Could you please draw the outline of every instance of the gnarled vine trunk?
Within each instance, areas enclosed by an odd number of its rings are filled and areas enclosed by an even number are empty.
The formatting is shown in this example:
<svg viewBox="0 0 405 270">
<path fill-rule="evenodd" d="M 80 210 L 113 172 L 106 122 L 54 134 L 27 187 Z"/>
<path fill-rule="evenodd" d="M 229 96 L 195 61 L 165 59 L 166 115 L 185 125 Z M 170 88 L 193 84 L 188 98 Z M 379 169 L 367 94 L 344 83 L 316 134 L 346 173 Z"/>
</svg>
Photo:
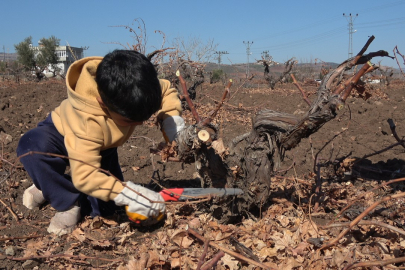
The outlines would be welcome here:
<svg viewBox="0 0 405 270">
<path fill-rule="evenodd" d="M 223 151 L 222 141 L 217 135 L 217 128 L 206 121 L 201 121 L 183 131 L 177 139 L 179 158 L 183 160 L 193 160 L 197 163 L 197 167 L 202 178 L 202 186 L 229 187 L 236 187 L 244 189 L 244 194 L 234 198 L 224 198 L 216 199 L 215 204 L 207 205 L 217 218 L 227 222 L 232 221 L 236 217 L 257 215 L 266 205 L 270 194 L 270 182 L 274 171 L 278 169 L 283 161 L 284 152 L 297 146 L 303 138 L 306 138 L 317 131 L 326 123 L 336 117 L 337 113 L 343 106 L 353 87 L 362 75 L 373 70 L 373 65 L 368 61 L 375 56 L 388 56 L 388 52 L 380 51 L 363 55 L 375 36 L 372 36 L 360 52 L 354 57 L 345 61 L 335 69 L 325 76 L 317 92 L 317 96 L 304 116 L 300 118 L 292 115 L 267 109 L 258 112 L 254 119 L 251 131 L 234 139 L 232 144 L 228 146 L 229 152 Z M 343 73 L 356 65 L 364 64 L 362 68 L 352 77 L 345 81 L 343 79 Z M 209 140 L 200 140 L 198 134 L 203 130 L 208 130 Z"/>
</svg>

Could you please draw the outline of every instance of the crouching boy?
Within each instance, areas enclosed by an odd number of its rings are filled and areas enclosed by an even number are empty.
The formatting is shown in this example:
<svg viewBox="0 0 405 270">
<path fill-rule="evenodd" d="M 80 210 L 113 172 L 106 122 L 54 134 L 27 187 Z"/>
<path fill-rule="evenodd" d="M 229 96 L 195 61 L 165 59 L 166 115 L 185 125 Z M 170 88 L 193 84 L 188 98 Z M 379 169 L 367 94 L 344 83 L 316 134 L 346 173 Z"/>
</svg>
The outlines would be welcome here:
<svg viewBox="0 0 405 270">
<path fill-rule="evenodd" d="M 123 180 L 116 147 L 123 145 L 133 133 L 136 127 L 148 119 L 156 112 L 158 118 L 163 120 L 163 129 L 166 136 L 170 141 L 174 140 L 177 132 L 184 127 L 184 122 L 180 115 L 181 111 L 181 103 L 176 89 L 170 87 L 170 83 L 165 80 L 159 80 L 154 67 L 145 56 L 134 51 L 116 50 L 103 57 L 87 57 L 74 62 L 67 72 L 66 79 L 68 96 L 47 118 L 21 137 L 17 150 L 18 157 L 30 151 L 50 153 L 69 157 L 69 159 L 55 156 L 35 154 L 22 157 L 21 161 L 34 184 L 25 191 L 23 197 L 23 204 L 31 210 L 47 201 L 58 211 L 49 223 L 48 232 L 60 235 L 71 232 L 87 208 L 91 216 L 114 214 L 118 206 L 129 206 L 128 210 L 146 217 L 156 216 L 165 211 L 165 205 L 161 203 L 152 203 L 136 193 L 111 176 L 103 172 L 99 168 L 109 171 L 119 179 Z M 153 201 L 164 201 L 159 194 L 143 187 L 129 182 L 128 186 Z M 70 173 L 66 173 L 66 166 L 70 166 Z"/>
</svg>

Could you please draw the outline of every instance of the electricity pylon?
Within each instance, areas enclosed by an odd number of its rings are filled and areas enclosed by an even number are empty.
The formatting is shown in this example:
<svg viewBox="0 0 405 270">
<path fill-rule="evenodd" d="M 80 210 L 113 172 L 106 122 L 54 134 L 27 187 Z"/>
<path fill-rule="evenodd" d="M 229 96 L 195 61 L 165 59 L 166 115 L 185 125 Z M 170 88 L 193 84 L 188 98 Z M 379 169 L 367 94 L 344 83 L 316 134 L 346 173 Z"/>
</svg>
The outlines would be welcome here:
<svg viewBox="0 0 405 270">
<path fill-rule="evenodd" d="M 349 15 L 345 15 L 345 13 L 343 13 L 343 16 L 346 17 L 346 18 L 348 22 L 349 38 L 349 43 L 348 56 L 349 60 L 353 55 L 353 43 L 352 34 L 356 32 L 356 30 L 353 30 L 353 25 L 354 19 L 359 15 L 357 14 L 355 15 L 353 20 L 353 17 L 351 13 Z"/>
<path fill-rule="evenodd" d="M 247 47 L 246 51 L 247 53 L 247 63 L 246 74 L 246 78 L 250 77 L 249 76 L 249 55 L 251 54 L 250 49 L 251 44 L 253 44 L 253 40 L 252 42 L 246 41 L 248 42 L 243 41 L 243 42 Z"/>
<path fill-rule="evenodd" d="M 226 51 L 216 51 L 215 54 L 218 54 L 218 70 L 220 69 L 221 59 L 221 55 L 224 54 L 228 54 L 228 52 Z"/>
</svg>

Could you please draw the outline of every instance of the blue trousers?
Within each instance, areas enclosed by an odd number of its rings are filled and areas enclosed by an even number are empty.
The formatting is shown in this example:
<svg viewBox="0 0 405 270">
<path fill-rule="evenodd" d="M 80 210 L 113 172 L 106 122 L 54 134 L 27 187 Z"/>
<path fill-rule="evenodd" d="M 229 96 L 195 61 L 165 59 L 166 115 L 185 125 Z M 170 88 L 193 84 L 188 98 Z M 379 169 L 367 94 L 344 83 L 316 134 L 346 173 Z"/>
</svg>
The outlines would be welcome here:
<svg viewBox="0 0 405 270">
<path fill-rule="evenodd" d="M 37 188 L 41 190 L 46 200 L 50 203 L 52 207 L 59 211 L 65 211 L 77 202 L 81 207 L 81 212 L 82 216 L 90 214 L 92 216 L 106 216 L 111 215 L 120 208 L 112 201 L 105 202 L 80 192 L 74 186 L 70 175 L 66 173 L 66 169 L 69 165 L 69 159 L 47 155 L 35 154 L 24 156 L 20 160 L 21 162 Z M 17 149 L 17 155 L 20 156 L 30 151 L 35 151 L 68 156 L 64 141 L 64 137 L 58 132 L 53 123 L 50 114 L 45 120 L 39 123 L 37 127 L 25 133 L 20 140 Z M 101 151 L 101 168 L 109 171 L 119 179 L 123 180 L 123 177 L 118 159 L 117 147 Z"/>
</svg>

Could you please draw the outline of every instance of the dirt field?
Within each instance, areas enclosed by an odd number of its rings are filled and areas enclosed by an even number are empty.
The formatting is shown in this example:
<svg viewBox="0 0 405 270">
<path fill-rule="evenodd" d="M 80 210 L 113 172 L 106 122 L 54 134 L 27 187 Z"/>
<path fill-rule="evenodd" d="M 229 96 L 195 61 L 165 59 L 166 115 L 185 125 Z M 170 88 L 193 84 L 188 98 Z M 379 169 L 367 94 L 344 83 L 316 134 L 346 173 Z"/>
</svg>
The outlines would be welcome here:
<svg viewBox="0 0 405 270">
<path fill-rule="evenodd" d="M 287 153 L 282 170 L 274 179 L 273 205 L 258 220 L 247 219 L 238 224 L 219 224 L 207 213 L 200 211 L 197 205 L 168 205 L 168 217 L 164 224 L 151 228 L 137 228 L 128 223 L 120 212 L 113 218 L 84 218 L 74 233 L 60 237 L 48 234 L 46 229 L 55 211 L 49 204 L 35 210 L 28 210 L 22 204 L 22 192 L 33 183 L 16 159 L 15 152 L 20 135 L 32 128 L 67 96 L 64 81 L 48 80 L 41 83 L 0 81 L 0 137 L 2 142 L 0 154 L 0 269 L 138 269 L 143 259 L 149 269 L 195 269 L 204 250 L 204 244 L 185 232 L 187 226 L 192 227 L 202 235 L 223 247 L 248 257 L 229 239 L 235 239 L 253 252 L 257 257 L 250 258 L 268 266 L 280 269 L 340 269 L 359 261 L 380 261 L 405 257 L 405 215 L 400 211 L 405 205 L 404 197 L 385 201 L 362 221 L 377 221 L 396 229 L 376 224 L 356 226 L 332 248 L 319 251 L 317 243 L 331 241 L 346 227 L 320 227 L 330 223 L 350 222 L 378 199 L 405 191 L 403 182 L 368 191 L 388 180 L 405 177 L 405 149 L 400 145 L 362 160 L 351 169 L 343 167 L 353 158 L 360 158 L 397 143 L 386 120 L 393 119 L 399 137 L 405 136 L 405 82 L 394 82 L 387 88 L 375 85 L 368 89 L 372 96 L 367 100 L 357 97 L 350 97 L 341 113 L 309 138 L 303 140 L 297 148 Z M 262 108 L 302 115 L 308 107 L 293 84 L 278 85 L 274 91 L 253 82 L 248 89 L 236 83 L 231 87 L 231 99 L 221 110 L 215 122 L 221 126 L 225 146 L 237 136 L 250 130 L 251 117 Z M 188 187 L 196 184 L 194 164 L 162 163 L 159 156 L 150 154 L 150 150 L 164 140 L 152 120 L 136 130 L 133 137 L 118 150 L 125 179 L 144 184 L 149 183 L 154 171 L 158 170 L 162 185 Z M 224 89 L 221 83 L 211 85 L 205 84 L 197 89 L 196 109 L 204 117 L 215 107 Z M 218 264 L 217 269 L 255 269 L 252 263 L 247 263 L 226 253 Z M 325 164 L 320 170 L 323 192 L 321 197 L 314 196 L 316 174 L 315 155 L 319 164 Z M 302 85 L 311 100 L 316 92 L 316 85 Z M 208 261 L 220 250 L 210 247 L 203 261 Z M 359 200 L 342 215 L 338 213 L 355 199 Z M 184 117 L 189 124 L 193 122 L 190 112 L 185 110 Z M 315 199 L 320 205 L 314 214 Z M 395 266 L 405 267 L 405 263 L 397 262 Z"/>
</svg>

